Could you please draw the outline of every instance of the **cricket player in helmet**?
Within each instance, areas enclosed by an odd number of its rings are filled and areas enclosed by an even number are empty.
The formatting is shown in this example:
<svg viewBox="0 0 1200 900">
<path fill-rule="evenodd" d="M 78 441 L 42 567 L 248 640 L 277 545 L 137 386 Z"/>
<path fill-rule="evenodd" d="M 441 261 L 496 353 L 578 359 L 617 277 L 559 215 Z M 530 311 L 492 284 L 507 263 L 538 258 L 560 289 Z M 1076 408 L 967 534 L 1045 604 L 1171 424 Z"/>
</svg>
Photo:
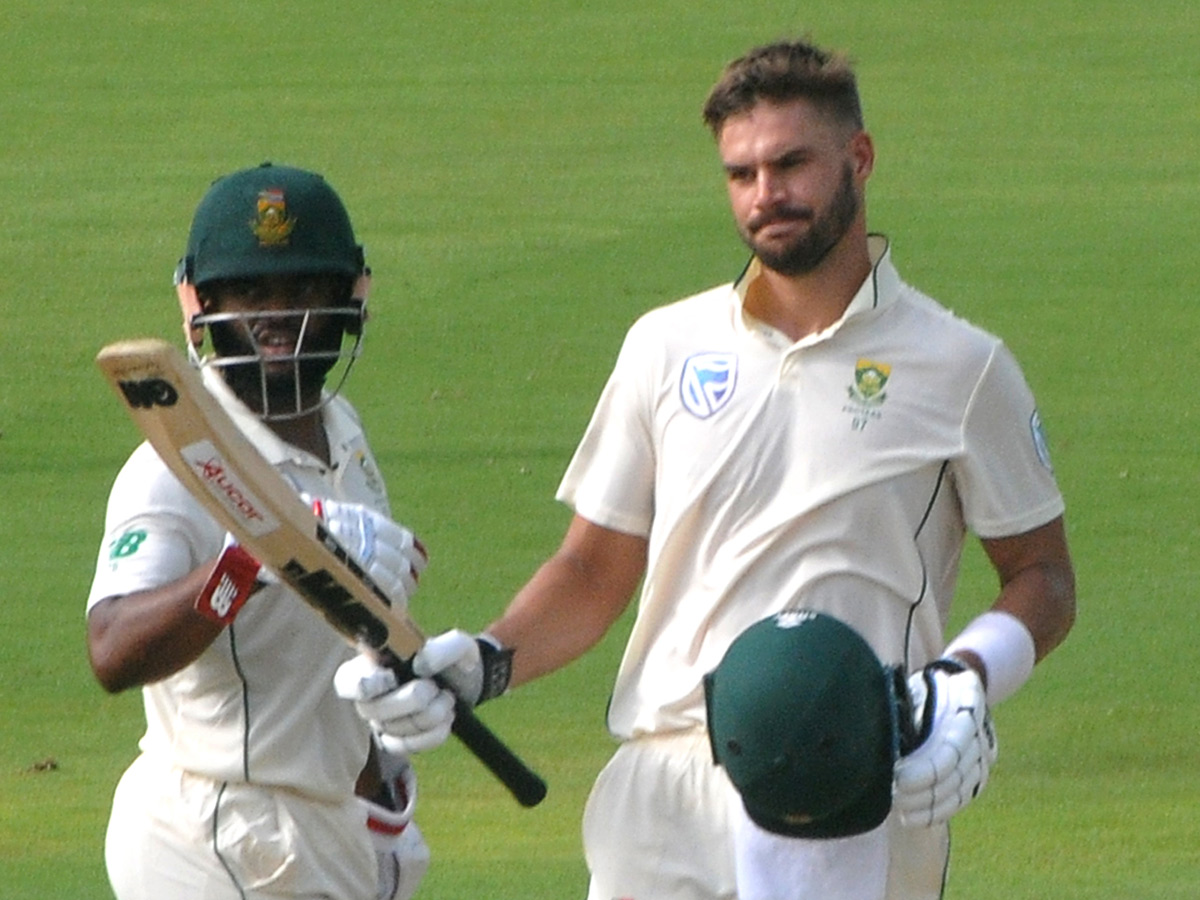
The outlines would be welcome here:
<svg viewBox="0 0 1200 900">
<path fill-rule="evenodd" d="M 110 692 L 141 688 L 147 720 L 139 752 L 115 791 L 105 850 L 108 874 L 118 900 L 232 900 L 328 897 L 340 900 L 407 900 L 428 866 L 429 853 L 413 820 L 417 780 L 405 757 L 376 746 L 368 727 L 334 689 L 333 675 L 354 653 L 339 634 L 233 540 L 184 489 L 146 442 L 126 461 L 110 493 L 99 557 L 87 605 L 87 650 L 96 679 Z M 338 391 L 362 335 L 367 281 L 362 253 L 341 200 L 321 175 L 268 164 L 228 175 L 214 182 L 199 204 L 175 279 L 189 347 L 207 388 L 262 454 L 301 492 L 320 501 L 328 528 L 397 603 L 406 603 L 425 564 L 425 552 L 411 532 L 391 520 L 387 491 L 355 410 Z M 325 381 L 340 363 L 343 370 L 331 389 Z"/>
</svg>

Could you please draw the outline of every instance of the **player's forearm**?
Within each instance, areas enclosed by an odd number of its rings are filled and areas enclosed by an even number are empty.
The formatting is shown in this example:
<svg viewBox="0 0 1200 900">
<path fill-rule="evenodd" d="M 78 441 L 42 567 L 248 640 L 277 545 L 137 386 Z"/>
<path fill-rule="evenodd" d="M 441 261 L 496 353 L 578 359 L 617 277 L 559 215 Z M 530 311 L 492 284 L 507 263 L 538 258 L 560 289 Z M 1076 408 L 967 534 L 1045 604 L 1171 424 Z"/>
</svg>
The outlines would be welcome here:
<svg viewBox="0 0 1200 900">
<path fill-rule="evenodd" d="M 984 545 L 1000 575 L 1001 589 L 992 609 L 1009 613 L 1019 619 L 1029 631 L 1033 639 L 1037 661 L 1041 660 L 1064 640 L 1074 623 L 1076 608 L 1074 572 L 1066 542 L 1063 520 L 1059 518 L 1018 538 L 1001 541 L 985 541 Z"/>
<path fill-rule="evenodd" d="M 559 551 L 544 564 L 514 599 L 502 617 L 487 630 L 514 652 L 513 687 L 555 670 L 581 656 L 599 641 L 627 607 L 645 570 L 646 541 L 642 538 L 605 529 L 576 516 Z"/>
<path fill-rule="evenodd" d="M 197 658 L 221 632 L 223 627 L 199 614 L 194 608 L 195 600 L 211 570 L 211 566 L 204 566 L 182 578 L 156 589 L 106 599 L 94 606 L 88 615 L 87 636 L 90 663 L 97 680 L 108 691 L 113 693 L 157 681 L 170 676 Z"/>
<path fill-rule="evenodd" d="M 487 630 L 505 646 L 514 649 L 512 687 L 559 669 L 582 655 L 600 640 L 620 612 L 597 600 L 586 587 L 581 587 L 573 577 L 564 577 L 561 562 L 552 560 L 541 568 L 516 597 L 503 616 Z"/>
<path fill-rule="evenodd" d="M 1023 623 L 1033 637 L 1036 659 L 1040 661 L 1059 645 L 1066 637 L 1075 620 L 1075 599 L 1073 571 L 1069 565 L 1058 563 L 1040 563 L 1023 571 L 1004 587 L 993 608 L 1013 615 Z"/>
</svg>

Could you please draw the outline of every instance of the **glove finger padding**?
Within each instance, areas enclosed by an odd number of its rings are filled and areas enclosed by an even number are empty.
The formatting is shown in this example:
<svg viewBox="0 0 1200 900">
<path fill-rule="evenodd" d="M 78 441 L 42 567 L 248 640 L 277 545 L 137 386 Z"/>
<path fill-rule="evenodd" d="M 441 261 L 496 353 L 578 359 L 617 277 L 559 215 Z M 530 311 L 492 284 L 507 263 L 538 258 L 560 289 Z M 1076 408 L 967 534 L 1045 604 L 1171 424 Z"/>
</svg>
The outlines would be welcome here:
<svg viewBox="0 0 1200 900">
<path fill-rule="evenodd" d="M 455 694 L 428 679 L 417 679 L 401 685 L 393 691 L 373 699 L 355 703 L 359 714 L 370 722 L 381 744 L 393 753 L 423 752 L 439 746 L 448 739 L 455 717 Z"/>
<path fill-rule="evenodd" d="M 474 706 L 482 692 L 484 675 L 481 654 L 475 637 L 461 630 L 452 630 L 428 639 L 413 659 L 413 672 L 424 679 L 439 676 L 457 695 Z"/>
<path fill-rule="evenodd" d="M 472 707 L 503 694 L 508 688 L 512 675 L 513 650 L 502 646 L 497 639 L 485 632 L 474 636 L 460 630 L 451 630 L 428 640 L 412 661 L 413 672 L 418 676 L 437 679 L 451 688 L 458 697 Z"/>
<path fill-rule="evenodd" d="M 400 682 L 395 671 L 389 667 L 381 664 L 377 659 L 368 653 L 361 653 L 339 666 L 334 675 L 334 689 L 340 698 L 356 702 L 373 699 L 395 689 Z"/>
<path fill-rule="evenodd" d="M 306 495 L 302 495 L 324 522 L 328 530 L 374 583 L 394 602 L 404 607 L 416 589 L 419 577 L 429 563 L 424 547 L 412 532 L 385 516 L 366 506 L 323 499 L 314 500 Z"/>
<path fill-rule="evenodd" d="M 396 673 L 367 654 L 361 654 L 339 666 L 334 678 L 335 690 L 340 697 L 352 701 L 359 716 L 369 723 L 380 744 L 391 753 L 402 754 L 425 751 L 438 746 L 448 739 L 454 720 L 455 695 L 429 679 L 416 679 L 400 684 Z"/>
<path fill-rule="evenodd" d="M 981 679 L 976 671 L 949 660 L 938 660 L 908 678 L 917 729 L 924 737 L 916 749 L 898 761 L 895 770 L 893 806 L 903 825 L 926 827 L 946 821 L 982 791 L 997 756 L 997 743 Z"/>
</svg>

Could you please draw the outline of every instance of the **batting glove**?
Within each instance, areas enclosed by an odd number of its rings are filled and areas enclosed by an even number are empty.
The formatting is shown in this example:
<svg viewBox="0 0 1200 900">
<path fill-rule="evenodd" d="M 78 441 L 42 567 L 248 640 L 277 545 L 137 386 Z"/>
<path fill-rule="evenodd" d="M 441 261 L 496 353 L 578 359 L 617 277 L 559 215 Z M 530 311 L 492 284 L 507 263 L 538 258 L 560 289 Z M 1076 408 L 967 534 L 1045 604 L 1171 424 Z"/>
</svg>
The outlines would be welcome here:
<svg viewBox="0 0 1200 900">
<path fill-rule="evenodd" d="M 194 605 L 195 609 L 207 618 L 222 625 L 230 625 L 248 598 L 265 586 L 278 583 L 278 579 L 260 564 L 258 560 L 240 545 L 231 533 L 226 533 L 224 544 L 207 581 L 197 596 Z"/>
<path fill-rule="evenodd" d="M 335 538 L 370 579 L 396 605 L 405 609 L 409 599 L 416 590 L 419 577 L 426 567 L 428 560 L 425 548 L 412 532 L 372 509 L 363 505 L 313 498 L 302 495 Z"/>
<path fill-rule="evenodd" d="M 338 695 L 354 702 L 359 715 L 370 724 L 382 746 L 394 753 L 422 752 L 438 746 L 448 739 L 454 720 L 456 703 L 460 700 L 472 707 L 505 691 L 511 674 L 512 651 L 503 648 L 487 634 L 475 638 L 463 631 L 453 630 L 430 639 L 411 661 L 414 678 L 402 683 L 396 672 L 367 654 L 361 654 L 341 665 L 335 675 L 334 684 Z"/>
<path fill-rule="evenodd" d="M 384 790 L 377 803 L 359 798 L 367 814 L 367 826 L 375 852 L 378 867 L 377 900 L 409 900 L 414 894 L 429 865 L 431 852 L 413 818 L 416 802 L 416 776 L 406 757 L 394 755 L 382 750 L 379 755 Z"/>
<path fill-rule="evenodd" d="M 982 680 L 976 671 L 952 659 L 938 659 L 908 678 L 908 688 L 912 702 L 916 747 L 897 762 L 894 778 L 893 805 L 903 825 L 925 827 L 946 822 L 980 793 L 988 781 L 989 772 L 997 757 L 997 742 Z"/>
</svg>

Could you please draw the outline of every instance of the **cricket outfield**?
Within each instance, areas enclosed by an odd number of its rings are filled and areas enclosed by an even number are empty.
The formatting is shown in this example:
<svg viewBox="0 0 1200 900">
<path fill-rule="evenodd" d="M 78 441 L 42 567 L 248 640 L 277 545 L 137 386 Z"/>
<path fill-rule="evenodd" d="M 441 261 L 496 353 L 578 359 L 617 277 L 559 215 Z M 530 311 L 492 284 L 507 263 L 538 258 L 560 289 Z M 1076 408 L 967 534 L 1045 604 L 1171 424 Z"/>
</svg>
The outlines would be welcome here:
<svg viewBox="0 0 1200 900">
<path fill-rule="evenodd" d="M 0 21 L 0 521 L 0 898 L 107 899 L 102 845 L 112 787 L 135 753 L 143 716 L 137 692 L 110 698 L 90 678 L 82 619 L 110 481 L 139 437 L 92 364 L 100 345 L 133 336 L 182 336 L 170 278 L 195 205 L 213 176 L 268 159 L 322 171 L 347 202 L 375 273 L 365 354 L 348 385 L 388 479 L 396 515 L 423 537 L 432 558 L 412 611 L 425 629 L 483 626 L 557 543 L 568 517 L 552 495 L 629 324 L 643 310 L 736 276 L 744 260 L 699 106 L 723 63 L 756 42 L 804 32 L 855 57 L 878 158 L 868 197 L 870 225 L 892 237 L 894 258 L 907 280 L 1008 341 L 1038 394 L 1061 484 L 1079 580 L 1079 622 L 1068 641 L 996 715 L 1001 755 L 986 794 L 956 821 L 948 900 L 1192 900 L 1200 889 L 1200 710 L 1191 681 L 1200 626 L 1195 309 L 1200 270 L 1191 241 L 1200 192 L 1194 100 L 1200 25 L 1189 0 L 1003 3 L 897 0 L 812 5 L 764 0 L 594 4 L 549 0 L 422 4 L 123 0 L 92 4 L 6 0 Z M 450 744 L 420 759 L 420 822 L 435 856 L 419 897 L 582 897 L 586 880 L 577 825 L 588 787 L 612 749 L 602 718 L 628 620 L 589 657 L 484 709 L 484 717 L 551 785 L 537 809 L 521 809 L 462 748 Z M 994 591 L 981 553 L 966 557 L 955 625 L 978 613 Z"/>
</svg>

